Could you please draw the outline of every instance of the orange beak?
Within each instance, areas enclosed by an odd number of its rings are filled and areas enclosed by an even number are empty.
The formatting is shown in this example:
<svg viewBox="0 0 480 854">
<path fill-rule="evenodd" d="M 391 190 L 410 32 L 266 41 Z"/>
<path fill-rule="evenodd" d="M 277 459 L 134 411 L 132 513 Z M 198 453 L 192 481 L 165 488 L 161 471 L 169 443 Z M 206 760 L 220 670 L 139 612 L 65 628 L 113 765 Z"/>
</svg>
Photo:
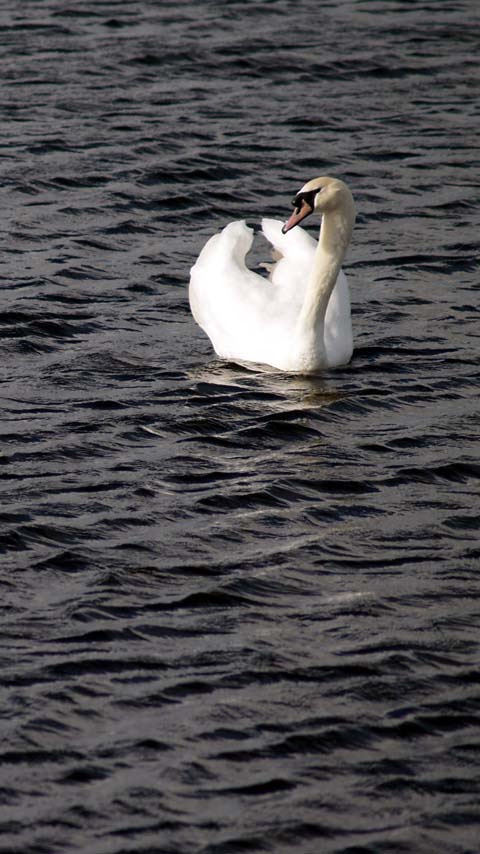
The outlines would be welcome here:
<svg viewBox="0 0 480 854">
<path fill-rule="evenodd" d="M 300 208 L 296 208 L 288 220 L 284 225 L 282 229 L 282 233 L 285 234 L 310 214 L 313 212 L 313 208 L 303 199 Z"/>
</svg>

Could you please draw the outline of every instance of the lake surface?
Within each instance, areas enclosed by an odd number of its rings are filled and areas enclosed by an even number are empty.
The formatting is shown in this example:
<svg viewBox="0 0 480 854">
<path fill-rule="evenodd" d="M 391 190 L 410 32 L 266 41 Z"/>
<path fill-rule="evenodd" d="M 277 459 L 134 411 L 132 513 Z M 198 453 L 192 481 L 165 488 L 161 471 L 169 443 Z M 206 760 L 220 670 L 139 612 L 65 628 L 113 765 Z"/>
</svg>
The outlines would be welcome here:
<svg viewBox="0 0 480 854">
<path fill-rule="evenodd" d="M 286 0 L 66 2 L 0 2 L 1 96 L 1 490 L 0 519 L 1 645 L 0 854 L 318 854 L 477 854 L 480 829 L 479 326 L 479 12 L 478 3 Z M 189 270 L 207 237 L 233 219 L 287 218 L 293 193 L 307 180 L 324 173 L 346 179 L 356 199 L 358 218 L 346 267 L 352 293 L 355 352 L 350 366 L 309 379 L 248 370 L 216 360 L 209 342 L 190 316 L 187 297 Z M 260 237 L 250 264 L 269 259 Z"/>
</svg>

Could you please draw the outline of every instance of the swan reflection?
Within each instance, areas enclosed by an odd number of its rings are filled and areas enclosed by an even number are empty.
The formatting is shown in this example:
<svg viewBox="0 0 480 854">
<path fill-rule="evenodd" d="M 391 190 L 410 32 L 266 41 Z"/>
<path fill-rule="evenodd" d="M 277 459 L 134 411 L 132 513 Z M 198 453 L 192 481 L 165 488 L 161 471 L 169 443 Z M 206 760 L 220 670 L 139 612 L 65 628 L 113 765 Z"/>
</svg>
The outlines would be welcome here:
<svg viewBox="0 0 480 854">
<path fill-rule="evenodd" d="M 220 386 L 227 396 L 243 391 L 249 391 L 261 396 L 265 400 L 269 400 L 274 410 L 309 409 L 316 409 L 325 407 L 348 396 L 345 390 L 335 388 L 334 376 L 286 374 L 267 366 L 250 363 L 244 365 L 216 360 L 191 369 L 187 373 L 188 378 L 200 386 L 202 395 L 218 398 Z"/>
</svg>

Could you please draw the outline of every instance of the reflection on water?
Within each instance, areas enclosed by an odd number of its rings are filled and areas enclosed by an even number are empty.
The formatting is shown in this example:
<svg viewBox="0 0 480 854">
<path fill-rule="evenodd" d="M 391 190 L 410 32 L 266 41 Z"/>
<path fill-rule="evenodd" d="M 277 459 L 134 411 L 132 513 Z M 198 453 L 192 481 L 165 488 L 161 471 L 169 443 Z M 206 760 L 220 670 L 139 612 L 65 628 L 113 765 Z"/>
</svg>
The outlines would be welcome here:
<svg viewBox="0 0 480 854">
<path fill-rule="evenodd" d="M 291 407 L 310 409 L 321 408 L 346 397 L 345 391 L 335 389 L 335 371 L 316 376 L 303 376 L 292 374 L 285 374 L 267 366 L 262 365 L 225 363 L 220 361 L 212 361 L 188 370 L 187 377 L 198 384 L 222 386 L 227 394 L 229 390 L 247 390 L 260 393 L 263 399 L 272 398 L 271 405 L 277 412 L 284 408 L 287 412 Z M 208 389 L 202 385 L 202 393 L 208 396 Z"/>
</svg>

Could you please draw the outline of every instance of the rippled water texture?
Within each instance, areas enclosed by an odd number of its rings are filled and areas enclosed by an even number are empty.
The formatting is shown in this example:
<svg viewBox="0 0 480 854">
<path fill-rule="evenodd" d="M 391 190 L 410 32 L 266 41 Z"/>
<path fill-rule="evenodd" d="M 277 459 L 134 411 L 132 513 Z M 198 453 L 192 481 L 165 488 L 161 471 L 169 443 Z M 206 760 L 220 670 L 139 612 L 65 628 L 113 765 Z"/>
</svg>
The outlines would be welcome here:
<svg viewBox="0 0 480 854">
<path fill-rule="evenodd" d="M 1 90 L 1 408 L 1 641 L 0 854 L 292 854 L 477 854 L 479 829 L 479 479 L 478 319 L 479 9 L 477 2 L 258 0 L 147 2 L 25 0 L 0 4 Z M 293 192 L 306 180 L 323 172 L 348 181 L 360 211 L 347 266 L 352 292 L 356 351 L 350 366 L 309 380 L 247 370 L 215 360 L 208 341 L 189 315 L 186 292 L 189 270 L 207 236 L 234 218 L 286 217 Z M 259 242 L 251 265 L 267 260 L 267 248 Z"/>
</svg>

